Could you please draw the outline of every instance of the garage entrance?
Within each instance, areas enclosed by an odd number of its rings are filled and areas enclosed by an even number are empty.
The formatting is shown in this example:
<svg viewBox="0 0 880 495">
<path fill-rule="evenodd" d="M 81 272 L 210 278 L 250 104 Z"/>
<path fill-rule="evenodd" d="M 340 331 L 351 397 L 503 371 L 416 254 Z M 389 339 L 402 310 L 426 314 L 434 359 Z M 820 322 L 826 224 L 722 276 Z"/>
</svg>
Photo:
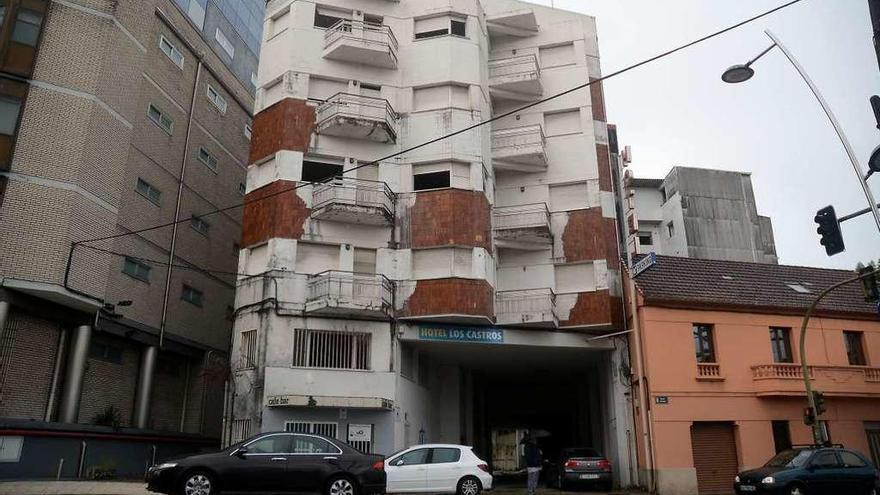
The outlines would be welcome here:
<svg viewBox="0 0 880 495">
<path fill-rule="evenodd" d="M 692 449 L 698 484 L 698 491 L 700 495 L 711 495 L 732 493 L 732 482 L 738 471 L 734 425 L 726 422 L 696 422 L 691 426 Z"/>
</svg>

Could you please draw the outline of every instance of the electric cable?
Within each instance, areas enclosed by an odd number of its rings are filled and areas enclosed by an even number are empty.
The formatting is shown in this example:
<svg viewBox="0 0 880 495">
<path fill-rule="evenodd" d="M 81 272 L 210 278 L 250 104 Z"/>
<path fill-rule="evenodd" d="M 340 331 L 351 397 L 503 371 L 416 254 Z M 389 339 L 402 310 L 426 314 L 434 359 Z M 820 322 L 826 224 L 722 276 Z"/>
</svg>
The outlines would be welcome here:
<svg viewBox="0 0 880 495">
<path fill-rule="evenodd" d="M 342 171 L 343 174 L 377 164 L 467 132 L 539 105 L 559 98 L 602 82 L 683 50 L 731 31 L 793 5 L 803 0 L 792 0 L 783 4 L 725 28 L 621 69 L 564 91 L 511 110 L 451 133 L 430 140 L 375 160 L 358 165 Z M 74 246 L 138 234 L 171 226 L 190 221 L 194 218 L 202 218 L 215 214 L 227 211 L 297 190 L 308 185 L 322 184 L 318 182 L 300 182 L 299 184 L 254 198 L 246 199 L 240 203 L 213 210 L 203 214 L 162 224 L 118 234 L 73 242 Z"/>
</svg>

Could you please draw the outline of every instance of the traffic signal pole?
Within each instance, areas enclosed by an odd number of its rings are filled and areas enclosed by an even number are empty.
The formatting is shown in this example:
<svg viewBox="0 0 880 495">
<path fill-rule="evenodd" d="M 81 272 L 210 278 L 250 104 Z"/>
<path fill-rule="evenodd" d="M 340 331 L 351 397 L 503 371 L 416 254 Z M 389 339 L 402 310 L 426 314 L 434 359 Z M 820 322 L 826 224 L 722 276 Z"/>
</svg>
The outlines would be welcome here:
<svg viewBox="0 0 880 495">
<path fill-rule="evenodd" d="M 820 292 L 807 309 L 802 324 L 800 334 L 799 350 L 801 362 L 801 368 L 809 407 L 814 411 L 815 419 L 811 426 L 813 435 L 814 443 L 818 445 L 824 442 L 820 421 L 819 420 L 820 412 L 817 408 L 816 399 L 812 386 L 810 373 L 806 355 L 806 332 L 809 321 L 820 301 L 833 291 L 841 287 L 880 273 L 880 268 L 872 271 L 867 271 L 856 276 L 845 280 L 829 287 Z"/>
</svg>

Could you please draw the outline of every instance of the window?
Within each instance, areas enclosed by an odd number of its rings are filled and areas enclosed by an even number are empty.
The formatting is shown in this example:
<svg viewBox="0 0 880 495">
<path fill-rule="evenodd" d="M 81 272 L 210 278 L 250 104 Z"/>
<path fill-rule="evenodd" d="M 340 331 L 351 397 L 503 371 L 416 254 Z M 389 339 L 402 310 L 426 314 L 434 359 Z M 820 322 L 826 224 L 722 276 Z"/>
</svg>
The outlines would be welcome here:
<svg viewBox="0 0 880 495">
<path fill-rule="evenodd" d="M 652 238 L 652 234 L 649 232 L 639 232 L 638 235 L 639 246 L 648 246 L 653 245 Z"/>
<path fill-rule="evenodd" d="M 156 188 L 149 183 L 140 178 L 138 178 L 136 186 L 136 191 L 141 195 L 156 205 L 160 205 L 161 192 Z"/>
<path fill-rule="evenodd" d="M 208 85 L 207 88 L 207 97 L 221 113 L 221 114 L 225 114 L 227 109 L 227 102 L 212 86 Z"/>
<path fill-rule="evenodd" d="M 238 257 L 240 253 L 241 248 L 240 244 L 236 243 L 232 243 L 232 252 L 233 256 Z"/>
<path fill-rule="evenodd" d="M 434 448 L 432 453 L 431 460 L 431 464 L 452 463 L 460 461 L 461 454 L 460 450 L 455 448 Z"/>
<path fill-rule="evenodd" d="M 302 181 L 311 182 L 321 182 L 334 177 L 343 175 L 343 165 L 339 165 L 330 163 L 325 163 L 309 161 L 303 161 L 302 170 Z"/>
<path fill-rule="evenodd" d="M 854 331 L 843 331 L 844 335 L 845 343 L 849 364 L 855 366 L 865 366 L 867 362 L 864 351 L 863 344 L 863 337 L 862 332 Z"/>
<path fill-rule="evenodd" d="M 714 349 L 713 328 L 711 325 L 697 324 L 693 324 L 693 332 L 696 355 L 697 363 L 716 363 Z"/>
<path fill-rule="evenodd" d="M 173 122 L 170 118 L 165 115 L 156 107 L 151 103 L 148 108 L 148 116 L 155 124 L 161 128 L 167 133 L 171 135 L 173 131 Z"/>
<path fill-rule="evenodd" d="M 246 184 L 244 183 L 240 183 L 239 186 L 239 194 L 243 196 L 245 196 L 247 191 L 246 190 Z"/>
<path fill-rule="evenodd" d="M 774 362 L 779 363 L 793 363 L 793 357 L 790 339 L 790 328 L 770 328 L 770 336 L 771 346 Z"/>
<path fill-rule="evenodd" d="M 279 434 L 275 434 L 266 437 L 260 438 L 246 445 L 248 449 L 248 455 L 255 454 L 274 454 L 287 453 L 291 452 L 291 435 Z"/>
<path fill-rule="evenodd" d="M 450 187 L 450 171 L 440 171 L 413 175 L 413 190 L 415 191 L 433 189 L 446 188 Z"/>
<path fill-rule="evenodd" d="M 865 467 L 868 465 L 861 457 L 854 453 L 849 451 L 842 450 L 838 452 L 842 463 L 844 467 Z"/>
<path fill-rule="evenodd" d="M 820 468 L 835 468 L 839 466 L 838 456 L 833 451 L 824 451 L 826 452 L 821 452 L 815 455 L 811 462 L 811 465 Z"/>
<path fill-rule="evenodd" d="M 415 19 L 414 33 L 417 40 L 449 35 L 451 34 L 457 36 L 466 37 L 466 19 L 462 17 L 445 15 L 419 19 Z"/>
<path fill-rule="evenodd" d="M 194 215 L 191 218 L 191 228 L 204 235 L 207 236 L 210 228 L 210 224 L 201 218 Z"/>
<path fill-rule="evenodd" d="M 234 57 L 235 49 L 233 45 L 219 27 L 215 30 L 215 39 L 221 47 L 231 59 Z"/>
<path fill-rule="evenodd" d="M 244 134 L 246 138 L 250 141 L 252 137 L 252 127 L 250 124 L 246 124 L 244 130 Z"/>
<path fill-rule="evenodd" d="M 670 238 L 674 237 L 675 232 L 675 228 L 673 222 L 668 222 L 666 225 L 668 236 Z"/>
<path fill-rule="evenodd" d="M 420 352 L 418 356 L 418 384 L 426 388 L 428 388 L 430 376 L 429 368 L 429 359 L 426 352 Z"/>
<path fill-rule="evenodd" d="M 19 43 L 31 46 L 36 46 L 39 35 L 42 18 L 42 14 L 36 11 L 22 8 L 18 11 L 12 36 L 12 40 Z"/>
<path fill-rule="evenodd" d="M 0 5 L 0 24 L 2 24 L 5 19 L 6 11 L 6 6 L 4 5 Z"/>
<path fill-rule="evenodd" d="M 285 431 L 290 432 L 320 435 L 332 438 L 337 438 L 338 424 L 334 422 L 316 422 L 294 421 L 285 421 Z"/>
<path fill-rule="evenodd" d="M 21 100 L 5 95 L 0 97 L 0 134 L 11 136 L 15 134 L 17 124 L 20 110 Z"/>
<path fill-rule="evenodd" d="M 785 420 L 774 420 L 772 423 L 772 428 L 775 450 L 777 454 L 783 451 L 790 449 L 792 445 L 790 431 L 789 422 Z"/>
<path fill-rule="evenodd" d="M 94 341 L 90 345 L 89 354 L 89 358 L 115 364 L 123 364 L 123 351 L 122 347 L 104 342 Z"/>
<path fill-rule="evenodd" d="M 216 157 L 203 147 L 199 148 L 198 156 L 199 160 L 204 164 L 210 169 L 215 172 L 217 171 L 217 161 Z"/>
<path fill-rule="evenodd" d="M 397 466 L 410 465 L 417 465 L 426 464 L 427 462 L 430 449 L 426 448 L 422 448 L 404 454 L 396 458 L 392 463 Z"/>
<path fill-rule="evenodd" d="M 415 352 L 412 346 L 401 344 L 400 350 L 401 354 L 400 371 L 401 376 L 413 380 L 415 377 Z"/>
<path fill-rule="evenodd" d="M 328 9 L 320 7 L 316 7 L 315 13 L 314 24 L 315 27 L 325 29 L 333 27 L 338 22 L 344 19 L 350 18 L 351 14 L 346 12 Z"/>
<path fill-rule="evenodd" d="M 18 463 L 20 459 L 23 442 L 23 436 L 0 436 L 0 463 Z"/>
<path fill-rule="evenodd" d="M 321 438 L 301 435 L 293 435 L 293 448 L 292 453 L 297 454 L 337 454 L 341 451 L 336 447 L 332 445 L 327 441 Z"/>
<path fill-rule="evenodd" d="M 252 368 L 256 365 L 257 351 L 257 330 L 247 330 L 241 332 L 241 340 L 239 352 L 239 364 L 238 369 L 247 369 Z"/>
<path fill-rule="evenodd" d="M 370 369 L 370 354 L 371 334 L 366 333 L 320 330 L 296 329 L 293 336 L 293 355 L 292 366 L 299 367 L 366 370 Z"/>
<path fill-rule="evenodd" d="M 545 133 L 547 137 L 562 136 L 582 133 L 583 129 L 580 109 L 573 109 L 558 112 L 546 113 L 544 116 Z"/>
<path fill-rule="evenodd" d="M 204 296 L 202 292 L 190 286 L 184 284 L 182 290 L 181 299 L 194 305 L 199 307 L 203 307 L 203 300 Z"/>
<path fill-rule="evenodd" d="M 131 277 L 144 282 L 149 282 L 149 275 L 151 270 L 150 266 L 140 261 L 130 257 L 125 257 L 123 264 L 122 272 Z"/>
<path fill-rule="evenodd" d="M 184 58 L 183 54 L 170 42 L 163 36 L 160 36 L 160 41 L 159 45 L 162 52 L 176 65 L 180 68 L 183 69 Z"/>
</svg>

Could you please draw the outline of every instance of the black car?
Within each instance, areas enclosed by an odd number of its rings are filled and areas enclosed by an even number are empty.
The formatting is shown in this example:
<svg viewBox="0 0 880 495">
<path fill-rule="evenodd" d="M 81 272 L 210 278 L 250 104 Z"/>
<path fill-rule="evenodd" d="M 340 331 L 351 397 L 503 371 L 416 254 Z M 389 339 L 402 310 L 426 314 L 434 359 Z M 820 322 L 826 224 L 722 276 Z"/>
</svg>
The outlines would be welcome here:
<svg viewBox="0 0 880 495">
<path fill-rule="evenodd" d="M 807 446 L 782 451 L 771 459 L 761 468 L 745 471 L 736 476 L 734 486 L 737 494 L 831 495 L 877 495 L 880 474 L 862 454 L 839 446 L 835 447 Z"/>
<path fill-rule="evenodd" d="M 324 436 L 282 432 L 261 434 L 216 453 L 192 456 L 150 467 L 146 475 L 147 490 L 172 495 L 207 495 L 245 493 L 249 494 L 260 493 L 271 494 L 301 492 L 321 493 L 327 495 L 380 495 L 385 493 L 386 481 L 383 456 L 363 453 L 342 442 Z"/>
<path fill-rule="evenodd" d="M 547 464 L 546 475 L 548 484 L 563 490 L 576 486 L 595 486 L 604 491 L 611 490 L 613 482 L 611 462 L 594 448 L 567 448 L 562 450 L 556 460 Z"/>
</svg>

